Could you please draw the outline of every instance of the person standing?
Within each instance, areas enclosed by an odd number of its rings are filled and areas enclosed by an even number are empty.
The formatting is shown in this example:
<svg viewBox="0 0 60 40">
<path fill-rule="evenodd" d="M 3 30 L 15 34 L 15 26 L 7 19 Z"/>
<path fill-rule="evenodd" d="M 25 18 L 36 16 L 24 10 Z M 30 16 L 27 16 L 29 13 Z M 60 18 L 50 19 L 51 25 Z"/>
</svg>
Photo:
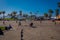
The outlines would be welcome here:
<svg viewBox="0 0 60 40">
<path fill-rule="evenodd" d="M 56 24 L 56 20 L 55 19 L 51 21 L 54 22 L 55 26 Z"/>
<path fill-rule="evenodd" d="M 23 40 L 23 28 L 21 31 L 21 40 Z"/>
<path fill-rule="evenodd" d="M 5 24 L 5 21 L 3 21 L 3 24 Z"/>
<path fill-rule="evenodd" d="M 21 26 L 21 21 L 19 21 L 18 26 Z"/>
<path fill-rule="evenodd" d="M 31 27 L 33 27 L 33 23 L 31 21 L 30 26 Z"/>
<path fill-rule="evenodd" d="M 0 29 L 0 35 L 4 35 L 3 31 Z"/>
</svg>

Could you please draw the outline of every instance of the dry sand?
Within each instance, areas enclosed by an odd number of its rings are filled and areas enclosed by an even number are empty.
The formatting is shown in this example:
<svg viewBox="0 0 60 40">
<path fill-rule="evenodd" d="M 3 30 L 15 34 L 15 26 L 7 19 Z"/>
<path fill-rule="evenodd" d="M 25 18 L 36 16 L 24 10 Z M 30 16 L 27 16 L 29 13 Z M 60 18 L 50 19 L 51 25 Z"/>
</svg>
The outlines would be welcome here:
<svg viewBox="0 0 60 40">
<path fill-rule="evenodd" d="M 41 21 L 31 21 L 35 24 L 33 25 L 37 28 L 33 28 L 29 26 L 30 22 L 28 22 L 22 21 L 22 25 L 18 27 L 18 23 L 17 23 L 14 21 L 8 21 L 10 22 L 6 21 L 5 20 L 6 24 L 4 26 L 11 24 L 13 28 L 14 29 L 12 29 L 8 31 L 4 31 L 4 36 L 0 36 L 0 40 L 21 40 L 21 29 L 23 29 L 23 39 L 26 40 L 60 40 L 60 23 L 57 22 L 56 26 L 53 22 L 49 21 L 42 21 L 42 23 L 39 22 Z M 3 25 L 2 21 L 0 21 L 0 25 Z"/>
</svg>

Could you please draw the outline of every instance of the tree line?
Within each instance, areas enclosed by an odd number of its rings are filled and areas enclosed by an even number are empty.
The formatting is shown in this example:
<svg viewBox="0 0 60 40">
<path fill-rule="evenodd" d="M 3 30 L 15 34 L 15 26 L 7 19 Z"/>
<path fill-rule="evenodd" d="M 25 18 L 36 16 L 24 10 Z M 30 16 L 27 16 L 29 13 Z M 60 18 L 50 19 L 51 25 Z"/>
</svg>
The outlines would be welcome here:
<svg viewBox="0 0 60 40">
<path fill-rule="evenodd" d="M 23 14 L 21 9 L 21 11 L 19 11 L 19 14 L 17 15 L 17 12 L 16 11 L 13 11 L 11 14 L 8 14 L 8 16 L 10 16 L 11 18 L 17 19 L 18 15 L 20 16 L 22 16 L 27 18 L 29 16 L 28 14 Z M 48 13 L 44 13 L 44 17 L 46 17 L 46 18 L 48 17 L 48 18 L 51 18 L 53 13 L 54 13 L 54 11 L 51 9 L 48 10 Z M 60 11 L 60 2 L 57 3 L 58 6 L 58 8 L 55 10 L 55 15 L 56 17 L 59 15 L 59 11 Z M 5 11 L 0 11 L 0 15 L 3 14 L 3 20 L 5 18 L 5 14 L 6 12 Z M 30 15 L 31 17 L 34 16 L 34 15 L 32 15 L 34 13 L 30 12 Z M 35 16 L 38 14 L 39 11 L 37 11 L 37 13 L 35 13 Z M 17 16 L 17 17 L 16 16 Z"/>
</svg>

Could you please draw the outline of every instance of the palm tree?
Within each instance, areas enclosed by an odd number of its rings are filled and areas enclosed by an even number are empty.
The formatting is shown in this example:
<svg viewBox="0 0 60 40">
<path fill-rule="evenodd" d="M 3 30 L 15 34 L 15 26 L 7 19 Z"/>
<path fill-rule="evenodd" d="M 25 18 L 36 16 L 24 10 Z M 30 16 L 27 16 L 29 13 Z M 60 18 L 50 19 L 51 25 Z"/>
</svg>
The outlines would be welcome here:
<svg viewBox="0 0 60 40">
<path fill-rule="evenodd" d="M 60 14 L 60 2 L 58 2 L 59 12 Z"/>
<path fill-rule="evenodd" d="M 32 20 L 32 12 L 30 12 L 30 17 Z"/>
<path fill-rule="evenodd" d="M 40 12 L 38 11 L 36 11 L 35 16 Z"/>
<path fill-rule="evenodd" d="M 11 14 L 12 18 L 14 18 L 15 20 L 17 12 L 15 11 L 14 10 Z"/>
<path fill-rule="evenodd" d="M 22 16 L 27 18 L 28 16 L 28 14 L 22 14 L 24 15 Z"/>
<path fill-rule="evenodd" d="M 6 15 L 9 16 L 10 16 L 10 14 Z"/>
<path fill-rule="evenodd" d="M 11 14 L 6 15 L 10 18 L 11 18 Z"/>
<path fill-rule="evenodd" d="M 59 14 L 59 9 L 56 9 L 56 18 Z"/>
<path fill-rule="evenodd" d="M 32 15 L 32 12 L 30 12 L 30 15 Z"/>
<path fill-rule="evenodd" d="M 4 20 L 5 18 L 5 11 L 2 11 L 3 17 Z"/>
<path fill-rule="evenodd" d="M 0 13 L 1 15 L 1 11 Z"/>
<path fill-rule="evenodd" d="M 7 15 L 12 18 L 13 15 L 11 14 L 13 13 Z"/>
<path fill-rule="evenodd" d="M 47 19 L 48 15 L 47 13 L 46 13 L 44 13 L 44 17 L 46 17 Z"/>
<path fill-rule="evenodd" d="M 1 11 L 0 14 L 1 16 Z"/>
<path fill-rule="evenodd" d="M 3 14 L 3 20 L 5 17 L 5 11 L 1 11 L 0 14 Z"/>
<path fill-rule="evenodd" d="M 52 9 L 49 9 L 48 13 L 49 11 L 49 18 L 51 19 L 53 11 Z"/>
<path fill-rule="evenodd" d="M 60 2 L 58 2 L 58 6 L 60 9 Z"/>
<path fill-rule="evenodd" d="M 0 11 L 0 16 L 2 14 Z"/>
<path fill-rule="evenodd" d="M 19 15 L 22 16 L 22 11 L 18 11 L 20 12 Z"/>
</svg>

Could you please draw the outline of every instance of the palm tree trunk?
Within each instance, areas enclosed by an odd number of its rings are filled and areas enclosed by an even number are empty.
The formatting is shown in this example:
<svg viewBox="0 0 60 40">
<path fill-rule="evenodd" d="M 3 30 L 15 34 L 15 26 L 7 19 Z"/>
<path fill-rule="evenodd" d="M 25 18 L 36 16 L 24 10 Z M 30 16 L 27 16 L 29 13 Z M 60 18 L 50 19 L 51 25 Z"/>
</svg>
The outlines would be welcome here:
<svg viewBox="0 0 60 40">
<path fill-rule="evenodd" d="M 5 15 L 3 13 L 3 21 L 5 19 Z"/>
</svg>

